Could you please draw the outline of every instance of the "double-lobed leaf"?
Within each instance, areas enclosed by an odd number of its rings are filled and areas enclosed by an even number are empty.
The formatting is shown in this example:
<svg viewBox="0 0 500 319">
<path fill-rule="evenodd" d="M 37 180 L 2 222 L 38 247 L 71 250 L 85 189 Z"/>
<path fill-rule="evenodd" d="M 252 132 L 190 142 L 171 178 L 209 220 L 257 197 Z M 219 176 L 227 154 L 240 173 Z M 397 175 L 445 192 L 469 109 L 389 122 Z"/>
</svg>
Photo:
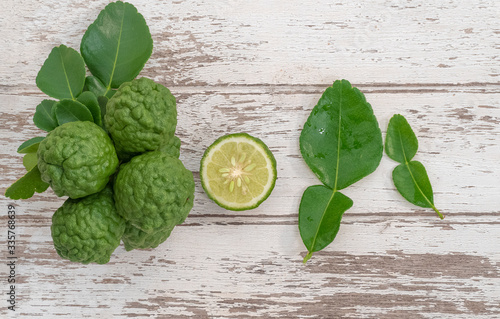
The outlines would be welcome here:
<svg viewBox="0 0 500 319">
<path fill-rule="evenodd" d="M 80 50 L 85 61 L 90 71 L 105 87 L 104 96 L 113 88 L 118 88 L 122 83 L 133 80 L 140 72 L 151 55 L 153 46 L 151 34 L 144 18 L 132 4 L 119 1 L 107 5 L 100 13 L 96 20 L 88 28 L 82 39 Z M 97 82 L 90 79 L 86 82 L 93 81 L 91 88 L 94 84 L 98 91 L 102 91 Z"/>
<path fill-rule="evenodd" d="M 339 229 L 343 213 L 352 206 L 352 200 L 338 191 L 352 184 L 375 171 L 381 160 L 383 149 L 381 132 L 376 118 L 370 105 L 360 91 L 345 80 L 334 81 L 332 87 L 327 88 L 314 108 L 305 124 L 300 136 L 300 145 L 301 153 L 306 163 L 325 186 L 311 186 L 304 192 L 299 209 L 299 230 L 308 253 L 304 259 L 304 263 L 310 258 L 313 252 L 321 250 L 333 241 Z"/>
<path fill-rule="evenodd" d="M 400 163 L 393 171 L 392 175 L 395 186 L 399 193 L 407 200 L 415 205 L 427 208 L 432 208 L 438 215 L 442 220 L 444 217 L 434 205 L 433 192 L 431 184 L 424 166 L 420 162 L 412 160 L 418 150 L 418 141 L 416 136 L 406 119 L 401 114 L 396 114 L 391 119 L 388 126 L 385 145 L 386 154 L 392 159 Z"/>
<path fill-rule="evenodd" d="M 23 177 L 18 180 L 7 189 L 5 193 L 5 196 L 14 200 L 21 199 L 27 199 L 33 196 L 35 192 L 42 193 L 48 188 L 49 184 L 42 181 L 40 172 L 36 164 L 32 169 L 27 172 Z"/>
<path fill-rule="evenodd" d="M 36 78 L 36 85 L 41 91 L 50 96 L 57 99 L 74 99 L 82 92 L 85 82 L 85 64 L 81 55 L 75 50 L 64 45 L 57 46 L 59 47 L 54 47 L 40 70 Z"/>
<path fill-rule="evenodd" d="M 27 141 L 26 141 L 20 145 L 17 151 L 17 152 L 21 154 L 25 154 L 23 157 L 23 164 L 27 171 L 29 171 L 37 165 L 37 153 L 39 146 L 40 142 L 45 138 L 43 137 L 34 137 Z"/>
</svg>

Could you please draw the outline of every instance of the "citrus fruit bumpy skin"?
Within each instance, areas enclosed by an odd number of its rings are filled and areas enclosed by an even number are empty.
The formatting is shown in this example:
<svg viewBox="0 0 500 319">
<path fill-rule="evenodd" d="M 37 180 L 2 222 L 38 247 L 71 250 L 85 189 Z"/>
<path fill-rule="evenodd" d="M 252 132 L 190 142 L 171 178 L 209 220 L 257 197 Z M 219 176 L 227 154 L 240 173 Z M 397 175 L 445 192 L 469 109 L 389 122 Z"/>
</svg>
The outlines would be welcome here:
<svg viewBox="0 0 500 319">
<path fill-rule="evenodd" d="M 218 139 L 205 151 L 200 164 L 200 176 L 203 188 L 208 196 L 221 207 L 234 211 L 246 210 L 255 208 L 268 198 L 274 187 L 277 178 L 276 161 L 268 147 L 259 139 L 244 133 L 224 135 Z"/>
<path fill-rule="evenodd" d="M 100 191 L 105 187 L 118 165 L 118 159 L 115 149 L 111 140 L 104 130 L 92 122 L 84 121 L 68 122 L 57 127 L 53 131 L 49 132 L 46 138 L 41 142 L 37 153 L 39 170 L 43 181 L 49 184 L 57 196 L 68 196 L 72 198 L 81 198 Z"/>
<path fill-rule="evenodd" d="M 127 223 L 125 231 L 122 237 L 123 242 L 126 250 L 129 251 L 135 249 L 146 249 L 155 248 L 166 240 L 169 236 L 175 225 L 167 227 L 162 227 L 154 230 L 150 233 L 147 233 L 141 230 L 129 223 Z"/>
<path fill-rule="evenodd" d="M 158 230 L 172 227 L 183 222 L 193 206 L 194 192 L 195 187 L 192 172 L 186 169 L 180 160 L 159 151 L 155 151 L 136 156 L 129 162 L 121 166 L 114 185 L 114 193 L 116 206 L 119 214 L 131 224 L 146 233 L 150 234 Z"/>
<path fill-rule="evenodd" d="M 147 78 L 141 78 L 132 81 L 123 83 L 107 104 L 106 109 L 106 113 L 104 119 L 106 128 L 110 134 L 115 144 L 119 156 L 126 158 L 143 152 L 156 150 L 164 141 L 173 138 L 176 129 L 177 119 L 176 103 L 175 98 L 166 87 Z"/>
<path fill-rule="evenodd" d="M 93 263 L 104 264 L 109 262 L 111 254 L 120 245 L 120 239 L 124 233 L 126 222 L 121 216 L 117 214 L 113 199 L 113 192 L 108 186 L 105 189 L 98 193 L 79 199 L 69 199 L 53 214 L 52 221 L 51 232 L 54 245 L 58 254 L 63 258 L 75 262 L 79 262 L 84 264 Z"/>
<path fill-rule="evenodd" d="M 179 158 L 180 154 L 180 149 L 181 143 L 180 139 L 176 136 L 173 136 L 173 137 L 161 143 L 158 149 L 160 151 L 166 154 L 176 158 Z"/>
</svg>

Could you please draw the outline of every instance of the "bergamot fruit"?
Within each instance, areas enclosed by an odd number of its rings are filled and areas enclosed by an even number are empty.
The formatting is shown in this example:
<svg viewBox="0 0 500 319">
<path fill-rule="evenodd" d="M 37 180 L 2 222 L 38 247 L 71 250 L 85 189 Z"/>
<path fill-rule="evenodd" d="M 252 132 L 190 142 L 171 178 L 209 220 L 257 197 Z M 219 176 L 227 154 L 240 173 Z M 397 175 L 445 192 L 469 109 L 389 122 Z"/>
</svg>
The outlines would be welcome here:
<svg viewBox="0 0 500 319">
<path fill-rule="evenodd" d="M 81 198 L 100 191 L 105 187 L 118 165 L 118 159 L 115 149 L 111 140 L 104 130 L 92 122 L 84 121 L 77 121 L 64 124 L 53 129 L 40 144 L 37 152 L 38 164 L 42 180 L 50 185 L 57 196 L 68 196 L 72 198 Z"/>
<path fill-rule="evenodd" d="M 177 114 L 175 97 L 171 93 L 166 87 L 147 78 L 141 78 L 132 81 L 123 83 L 107 104 L 105 118 L 104 116 L 105 125 L 113 140 L 120 157 L 127 157 L 148 151 L 152 151 L 157 149 L 163 141 L 173 138 L 175 132 L 177 121 Z"/>
<path fill-rule="evenodd" d="M 160 144 L 158 150 L 162 152 L 167 153 L 166 154 L 176 158 L 179 158 L 180 154 L 180 149 L 181 143 L 180 139 L 176 136 L 172 136 L 174 137 Z"/>
<path fill-rule="evenodd" d="M 63 258 L 75 262 L 79 262 L 85 264 L 92 263 L 104 264 L 108 262 L 113 251 L 119 246 L 121 238 L 124 232 L 126 223 L 122 217 L 117 214 L 113 199 L 113 192 L 110 187 L 107 187 L 100 192 L 80 199 L 69 199 L 53 214 L 52 221 L 51 232 L 55 248 L 58 254 Z"/>
<path fill-rule="evenodd" d="M 131 161 L 121 166 L 115 180 L 114 187 L 115 201 L 118 213 L 134 226 L 149 234 L 161 228 L 170 228 L 184 221 L 193 205 L 194 193 L 194 181 L 192 173 L 186 169 L 180 160 L 159 151 L 155 151 L 139 155 L 131 159 Z"/>
<path fill-rule="evenodd" d="M 143 231 L 129 223 L 127 223 L 122 239 L 126 250 L 129 251 L 135 249 L 146 249 L 155 248 L 162 243 L 169 237 L 172 230 L 173 230 L 174 226 L 166 227 L 162 227 L 158 229 L 154 229 L 151 233 L 147 233 Z"/>
</svg>

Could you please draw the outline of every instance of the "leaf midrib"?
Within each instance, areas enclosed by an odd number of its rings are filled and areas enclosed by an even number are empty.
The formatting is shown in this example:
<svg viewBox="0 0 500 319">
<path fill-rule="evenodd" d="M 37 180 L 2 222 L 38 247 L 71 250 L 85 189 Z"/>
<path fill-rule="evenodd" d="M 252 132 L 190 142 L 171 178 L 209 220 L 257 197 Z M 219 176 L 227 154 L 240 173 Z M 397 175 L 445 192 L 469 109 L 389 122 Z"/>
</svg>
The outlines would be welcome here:
<svg viewBox="0 0 500 319">
<path fill-rule="evenodd" d="M 58 52 L 60 56 L 61 62 L 61 63 L 65 77 L 66 81 L 69 91 L 70 95 L 72 100 L 75 100 L 75 98 L 73 95 L 72 90 L 70 85 L 68 75 L 65 66 L 63 57 L 61 51 L 61 47 L 59 47 Z"/>
<path fill-rule="evenodd" d="M 316 241 L 318 237 L 320 227 L 326 214 L 327 209 L 332 201 L 337 191 L 338 172 L 340 160 L 341 132 L 342 109 L 342 84 L 340 87 L 339 114 L 338 127 L 338 129 L 337 157 L 336 170 L 334 186 L 332 194 L 324 210 L 314 237 L 313 242 L 311 246 L 311 251 L 309 251 L 311 254 L 314 249 L 314 248 Z"/>
<path fill-rule="evenodd" d="M 126 8 L 124 3 L 123 8 L 123 13 L 121 21 L 120 30 L 115 57 L 113 64 L 112 72 L 111 73 L 109 82 L 106 88 L 106 92 L 104 93 L 104 97 L 111 89 L 111 85 L 116 67 L 118 58 L 118 56 L 120 49 L 122 35 L 123 27 L 125 12 Z"/>
<path fill-rule="evenodd" d="M 416 186 L 418 190 L 431 207 L 438 215 L 442 220 L 444 217 L 437 209 L 424 193 L 415 178 L 409 165 L 406 154 L 404 146 L 402 139 L 402 135 L 400 130 L 398 126 L 397 130 L 399 137 L 399 138 L 404 159 L 404 163 L 406 167 L 409 172 L 413 182 Z"/>
</svg>

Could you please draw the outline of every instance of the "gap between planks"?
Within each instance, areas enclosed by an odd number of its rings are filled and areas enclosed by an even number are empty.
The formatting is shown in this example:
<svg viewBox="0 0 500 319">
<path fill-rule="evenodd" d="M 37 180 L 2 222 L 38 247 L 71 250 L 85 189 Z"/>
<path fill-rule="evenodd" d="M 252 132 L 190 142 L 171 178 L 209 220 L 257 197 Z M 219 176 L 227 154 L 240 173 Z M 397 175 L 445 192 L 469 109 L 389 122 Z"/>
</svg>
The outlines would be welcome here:
<svg viewBox="0 0 500 319">
<path fill-rule="evenodd" d="M 302 84 L 268 83 L 241 85 L 242 84 L 234 85 L 230 83 L 213 85 L 204 83 L 193 83 L 192 85 L 169 83 L 164 83 L 158 79 L 154 79 L 173 90 L 180 93 L 201 94 L 221 93 L 242 94 L 316 94 L 324 91 L 331 83 Z M 385 93 L 392 94 L 411 93 L 415 94 L 434 93 L 454 93 L 491 94 L 500 93 L 500 82 L 477 82 L 455 83 L 384 83 L 352 83 L 353 86 L 358 88 L 364 93 Z M 41 92 L 32 86 L 13 86 L 0 84 L 0 96 L 16 96 L 21 95 L 47 97 Z"/>
</svg>

